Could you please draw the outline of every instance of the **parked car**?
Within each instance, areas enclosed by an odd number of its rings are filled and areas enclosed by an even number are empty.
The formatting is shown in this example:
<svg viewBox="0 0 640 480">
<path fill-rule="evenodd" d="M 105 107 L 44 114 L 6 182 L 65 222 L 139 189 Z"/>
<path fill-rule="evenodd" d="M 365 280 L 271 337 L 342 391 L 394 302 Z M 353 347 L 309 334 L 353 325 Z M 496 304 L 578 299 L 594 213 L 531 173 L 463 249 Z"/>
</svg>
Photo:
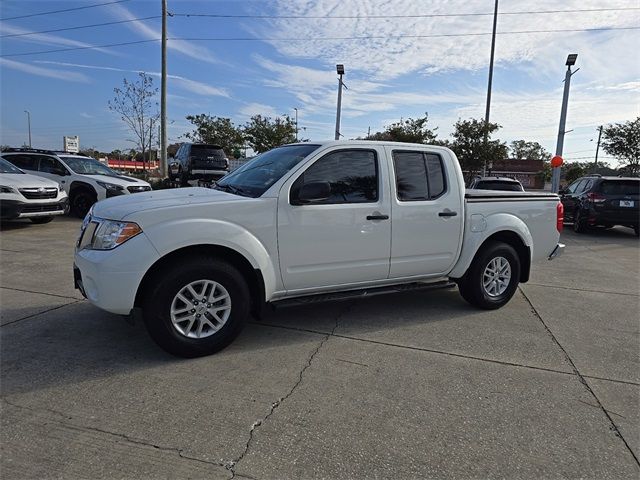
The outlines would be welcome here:
<svg viewBox="0 0 640 480">
<path fill-rule="evenodd" d="M 0 219 L 5 220 L 24 218 L 29 218 L 33 223 L 42 224 L 50 222 L 55 216 L 66 214 L 68 207 L 68 197 L 65 191 L 55 182 L 38 176 L 27 174 L 4 159 L 0 157 Z"/>
<path fill-rule="evenodd" d="M 258 315 L 264 304 L 325 299 L 407 289 L 448 287 L 456 282 L 463 297 L 470 303 L 483 309 L 496 309 L 507 303 L 520 283 L 528 280 L 532 262 L 557 257 L 565 246 L 558 243 L 562 222 L 562 206 L 556 194 L 542 193 L 465 191 L 462 172 L 454 153 L 447 148 L 417 144 L 366 141 L 333 141 L 324 143 L 299 143 L 277 148 L 260 155 L 217 182 L 215 189 L 191 188 L 147 192 L 132 199 L 123 197 L 108 199 L 95 205 L 83 222 L 75 256 L 74 275 L 76 287 L 97 307 L 119 314 L 140 313 L 153 339 L 170 353 L 189 357 L 210 354 L 228 345 L 239 332 L 251 311 Z"/>
<path fill-rule="evenodd" d="M 97 160 L 78 154 L 32 149 L 10 149 L 2 152 L 2 157 L 23 170 L 58 182 L 68 194 L 72 213 L 81 218 L 85 216 L 91 206 L 96 202 L 110 197 L 148 191 L 152 189 L 149 183 L 139 179 L 119 174 Z"/>
<path fill-rule="evenodd" d="M 468 189 L 487 190 L 512 191 L 525 191 L 522 185 L 518 180 L 507 177 L 478 177 L 474 178 L 468 188 Z"/>
<path fill-rule="evenodd" d="M 172 181 L 179 181 L 182 185 L 186 186 L 188 181 L 196 179 L 210 182 L 218 179 L 225 175 L 229 172 L 229 162 L 223 149 L 219 146 L 210 144 L 196 143 L 183 143 L 179 148 L 175 156 L 169 159 L 169 176 Z"/>
<path fill-rule="evenodd" d="M 561 200 L 565 209 L 565 220 L 572 222 L 574 231 L 580 233 L 587 231 L 589 227 L 600 226 L 610 228 L 616 225 L 626 226 L 633 229 L 636 236 L 640 235 L 639 229 L 640 215 L 640 178 L 590 175 L 578 179 L 559 192 Z"/>
</svg>

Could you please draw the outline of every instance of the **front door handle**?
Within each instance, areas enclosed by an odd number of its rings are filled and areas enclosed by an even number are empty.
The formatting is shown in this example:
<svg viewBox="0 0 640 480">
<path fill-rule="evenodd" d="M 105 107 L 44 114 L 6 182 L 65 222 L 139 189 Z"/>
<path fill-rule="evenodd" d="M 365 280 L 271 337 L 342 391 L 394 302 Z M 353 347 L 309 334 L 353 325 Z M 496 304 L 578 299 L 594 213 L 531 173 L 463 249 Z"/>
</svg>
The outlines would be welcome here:
<svg viewBox="0 0 640 480">
<path fill-rule="evenodd" d="M 453 211 L 447 209 L 437 214 L 441 217 L 453 217 L 457 215 L 457 212 Z"/>
<path fill-rule="evenodd" d="M 389 219 L 389 215 L 375 214 L 373 215 L 369 215 L 365 218 L 368 220 L 387 220 Z"/>
</svg>

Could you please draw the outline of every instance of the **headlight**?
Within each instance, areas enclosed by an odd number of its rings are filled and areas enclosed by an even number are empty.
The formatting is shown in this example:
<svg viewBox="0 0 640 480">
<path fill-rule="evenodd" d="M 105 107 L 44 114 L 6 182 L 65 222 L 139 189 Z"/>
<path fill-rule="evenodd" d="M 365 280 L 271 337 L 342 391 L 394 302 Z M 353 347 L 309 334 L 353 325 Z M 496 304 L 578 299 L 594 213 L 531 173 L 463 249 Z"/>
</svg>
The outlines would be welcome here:
<svg viewBox="0 0 640 480">
<path fill-rule="evenodd" d="M 96 229 L 92 239 L 90 248 L 98 250 L 109 250 L 114 248 L 141 233 L 142 229 L 136 223 L 130 222 L 115 221 L 109 220 L 99 220 L 100 222 Z M 98 220 L 94 218 L 93 221 Z"/>
<path fill-rule="evenodd" d="M 124 187 L 114 184 L 98 181 L 97 182 L 97 183 L 108 191 L 119 192 L 120 192 L 124 191 Z"/>
<path fill-rule="evenodd" d="M 0 186 L 0 193 L 18 193 L 12 187 L 6 186 Z"/>
</svg>

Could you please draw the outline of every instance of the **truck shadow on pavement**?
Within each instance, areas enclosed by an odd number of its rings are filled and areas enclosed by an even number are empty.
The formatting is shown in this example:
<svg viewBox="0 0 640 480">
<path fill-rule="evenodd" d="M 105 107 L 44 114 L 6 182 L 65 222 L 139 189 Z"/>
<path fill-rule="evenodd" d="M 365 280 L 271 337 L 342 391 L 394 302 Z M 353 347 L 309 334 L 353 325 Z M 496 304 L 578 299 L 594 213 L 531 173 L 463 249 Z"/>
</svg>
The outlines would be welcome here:
<svg viewBox="0 0 640 480">
<path fill-rule="evenodd" d="M 148 335 L 142 322 L 131 325 L 118 316 L 101 311 L 85 301 L 70 304 L 2 327 L 0 350 L 0 365 L 3 395 L 23 393 L 59 386 L 99 380 L 107 377 L 127 375 L 148 369 L 161 369 L 182 371 L 186 375 L 196 365 L 208 365 L 211 369 L 227 368 L 231 364 L 261 365 L 266 369 L 271 363 L 271 355 L 291 355 L 297 359 L 299 349 L 307 343 L 310 349 L 330 333 L 355 336 L 383 336 L 390 330 L 406 330 L 413 336 L 436 322 L 446 321 L 457 325 L 476 322 L 477 318 L 487 314 L 471 308 L 459 297 L 457 289 L 437 291 L 420 291 L 391 294 L 364 299 L 281 308 L 269 313 L 261 320 L 251 320 L 239 337 L 226 349 L 212 356 L 189 360 L 175 357 L 162 351 Z M 304 356 L 309 348 L 304 347 Z"/>
</svg>

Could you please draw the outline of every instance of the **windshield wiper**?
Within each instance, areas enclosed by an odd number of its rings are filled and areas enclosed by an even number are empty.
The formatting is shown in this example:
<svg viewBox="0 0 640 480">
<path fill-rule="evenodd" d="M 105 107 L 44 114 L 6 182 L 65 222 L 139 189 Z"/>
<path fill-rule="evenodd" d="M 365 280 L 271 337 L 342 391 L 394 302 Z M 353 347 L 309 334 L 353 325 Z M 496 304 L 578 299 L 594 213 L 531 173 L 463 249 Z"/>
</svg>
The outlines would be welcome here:
<svg viewBox="0 0 640 480">
<path fill-rule="evenodd" d="M 218 184 L 216 184 L 215 189 L 228 192 L 236 195 L 243 196 L 249 196 L 247 192 L 240 188 L 232 185 L 226 184 L 222 185 Z"/>
</svg>

